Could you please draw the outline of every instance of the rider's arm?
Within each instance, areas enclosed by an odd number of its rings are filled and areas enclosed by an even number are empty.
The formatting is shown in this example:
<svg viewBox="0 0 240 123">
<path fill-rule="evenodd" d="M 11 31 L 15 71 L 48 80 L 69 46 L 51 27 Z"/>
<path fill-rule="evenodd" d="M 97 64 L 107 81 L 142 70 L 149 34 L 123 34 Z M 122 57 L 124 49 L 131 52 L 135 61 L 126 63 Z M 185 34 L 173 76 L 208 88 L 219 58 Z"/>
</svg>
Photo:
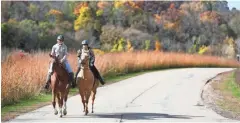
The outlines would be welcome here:
<svg viewBox="0 0 240 123">
<path fill-rule="evenodd" d="M 91 55 L 90 61 L 91 59 L 90 63 L 93 65 L 95 61 L 95 55 L 92 49 L 89 50 Z"/>
<path fill-rule="evenodd" d="M 81 50 L 80 48 L 77 52 L 78 62 L 78 66 L 81 62 Z"/>
<path fill-rule="evenodd" d="M 79 57 L 80 59 L 81 54 L 81 50 L 80 48 L 77 52 L 77 57 Z"/>
<path fill-rule="evenodd" d="M 55 44 L 52 48 L 51 53 L 52 56 L 56 55 L 55 54 Z"/>
</svg>

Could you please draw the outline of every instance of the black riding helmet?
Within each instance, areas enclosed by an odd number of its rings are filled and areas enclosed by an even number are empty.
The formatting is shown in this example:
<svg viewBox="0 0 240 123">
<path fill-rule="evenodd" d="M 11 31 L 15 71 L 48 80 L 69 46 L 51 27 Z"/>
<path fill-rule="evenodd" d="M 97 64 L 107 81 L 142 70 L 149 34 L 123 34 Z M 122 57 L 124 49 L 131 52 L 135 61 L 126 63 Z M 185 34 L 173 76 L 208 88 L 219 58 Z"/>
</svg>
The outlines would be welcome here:
<svg viewBox="0 0 240 123">
<path fill-rule="evenodd" d="M 82 43 L 82 45 L 88 45 L 88 40 L 83 40 Z"/>
<path fill-rule="evenodd" d="M 65 41 L 64 40 L 64 36 L 63 35 L 59 35 L 57 38 L 57 40 Z"/>
</svg>

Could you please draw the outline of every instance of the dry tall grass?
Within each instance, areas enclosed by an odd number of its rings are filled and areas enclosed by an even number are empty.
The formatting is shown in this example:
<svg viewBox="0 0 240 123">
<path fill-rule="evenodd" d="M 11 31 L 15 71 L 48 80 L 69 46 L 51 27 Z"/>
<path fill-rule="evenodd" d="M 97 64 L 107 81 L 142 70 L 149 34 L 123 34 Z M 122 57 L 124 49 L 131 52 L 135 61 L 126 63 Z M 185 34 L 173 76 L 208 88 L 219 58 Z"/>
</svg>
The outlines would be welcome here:
<svg viewBox="0 0 240 123">
<path fill-rule="evenodd" d="M 228 60 L 220 58 L 209 56 L 192 55 L 186 54 L 172 53 L 168 53 L 149 51 L 143 51 L 139 52 L 108 53 L 101 55 L 96 55 L 96 61 L 95 66 L 100 70 L 101 74 L 105 76 L 114 75 L 131 72 L 144 70 L 165 68 L 186 67 L 234 67 L 239 66 L 239 62 L 232 60 Z M 33 96 L 38 95 L 41 91 L 44 85 L 46 77 L 50 59 L 47 53 L 41 52 L 32 55 L 28 55 L 21 59 L 17 54 L 13 54 L 5 60 L 2 64 L 2 84 L 1 86 L 2 90 L 1 97 L 2 106 L 6 104 L 12 103 L 18 101 L 19 99 Z M 74 71 L 76 71 L 77 62 L 76 53 L 70 53 L 69 57 L 69 61 Z"/>
</svg>

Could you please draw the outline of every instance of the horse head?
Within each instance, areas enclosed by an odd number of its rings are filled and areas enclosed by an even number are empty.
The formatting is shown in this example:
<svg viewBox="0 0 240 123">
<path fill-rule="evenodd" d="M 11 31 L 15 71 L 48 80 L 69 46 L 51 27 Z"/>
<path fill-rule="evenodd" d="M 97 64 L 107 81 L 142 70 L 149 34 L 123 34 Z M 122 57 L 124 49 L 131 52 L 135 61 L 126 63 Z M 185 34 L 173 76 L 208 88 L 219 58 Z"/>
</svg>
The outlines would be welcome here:
<svg viewBox="0 0 240 123">
<path fill-rule="evenodd" d="M 53 68 L 53 69 L 58 68 L 56 69 L 61 68 L 63 67 L 63 65 L 60 61 L 59 59 L 59 55 L 56 56 L 54 55 L 49 54 L 50 58 L 52 58 Z"/>
<path fill-rule="evenodd" d="M 86 52 L 82 52 L 81 57 L 81 65 L 83 65 L 86 66 L 84 65 L 88 66 L 89 64 L 90 57 L 89 52 L 90 51 L 84 51 Z"/>
</svg>

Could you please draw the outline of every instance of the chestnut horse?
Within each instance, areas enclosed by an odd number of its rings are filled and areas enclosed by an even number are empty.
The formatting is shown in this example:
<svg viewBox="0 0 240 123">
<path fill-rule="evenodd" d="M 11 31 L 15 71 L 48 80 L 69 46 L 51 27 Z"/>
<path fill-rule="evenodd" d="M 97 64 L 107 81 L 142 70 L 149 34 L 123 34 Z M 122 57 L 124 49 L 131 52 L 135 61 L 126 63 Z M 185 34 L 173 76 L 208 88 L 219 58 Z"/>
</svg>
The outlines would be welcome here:
<svg viewBox="0 0 240 123">
<path fill-rule="evenodd" d="M 87 51 L 82 52 L 81 57 L 81 61 L 80 66 L 81 64 L 81 69 L 78 75 L 77 76 L 77 80 L 79 91 L 79 93 L 81 97 L 84 109 L 85 115 L 87 115 L 89 111 L 88 110 L 88 104 L 91 93 L 92 95 L 92 113 L 94 112 L 93 110 L 94 106 L 94 102 L 97 91 L 97 87 L 99 86 L 99 80 L 95 78 L 91 70 L 90 71 L 89 62 L 90 57 L 89 54 L 89 50 Z"/>
<path fill-rule="evenodd" d="M 54 114 L 57 115 L 58 113 L 57 109 L 56 108 L 56 96 L 58 100 L 58 101 L 60 117 L 67 114 L 67 109 L 66 105 L 69 91 L 69 76 L 67 71 L 64 67 L 64 66 L 59 60 L 58 55 L 57 57 L 50 54 L 49 55 L 52 59 L 53 57 L 53 67 L 52 65 L 53 75 L 52 74 L 51 79 L 52 97 L 52 103 L 54 110 Z"/>
</svg>

